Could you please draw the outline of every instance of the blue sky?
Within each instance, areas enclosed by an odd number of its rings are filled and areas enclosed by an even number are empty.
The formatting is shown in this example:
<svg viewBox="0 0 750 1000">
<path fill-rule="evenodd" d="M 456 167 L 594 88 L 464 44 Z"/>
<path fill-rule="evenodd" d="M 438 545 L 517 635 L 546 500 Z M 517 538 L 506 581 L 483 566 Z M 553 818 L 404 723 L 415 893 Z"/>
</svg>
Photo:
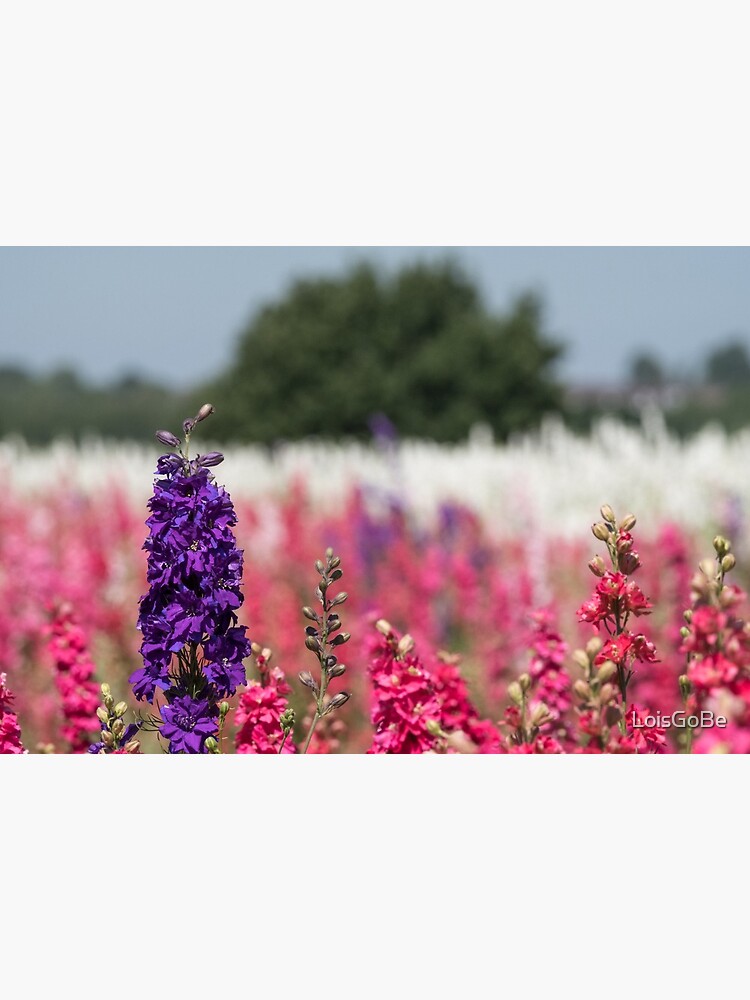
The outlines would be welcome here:
<svg viewBox="0 0 750 1000">
<path fill-rule="evenodd" d="M 128 373 L 144 374 L 182 386 L 219 372 L 230 362 L 236 336 L 256 309 L 282 292 L 295 277 L 340 274 L 356 260 L 368 259 L 389 270 L 411 261 L 452 256 L 476 279 L 489 306 L 502 311 L 516 294 L 530 288 L 543 295 L 547 331 L 568 344 L 560 374 L 577 382 L 618 381 L 636 351 L 650 350 L 668 366 L 686 371 L 697 368 L 711 346 L 737 335 L 750 346 L 750 248 L 727 247 L 374 247 L 283 247 L 0 248 L 0 364 L 16 363 L 38 373 L 64 364 L 99 382 Z"/>
</svg>

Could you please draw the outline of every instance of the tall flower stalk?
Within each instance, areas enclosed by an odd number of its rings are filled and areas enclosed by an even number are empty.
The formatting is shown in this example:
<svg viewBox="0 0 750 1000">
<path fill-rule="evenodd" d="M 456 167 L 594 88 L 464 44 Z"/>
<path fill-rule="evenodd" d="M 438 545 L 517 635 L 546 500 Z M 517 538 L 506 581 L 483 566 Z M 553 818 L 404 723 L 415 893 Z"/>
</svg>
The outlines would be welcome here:
<svg viewBox="0 0 750 1000">
<path fill-rule="evenodd" d="M 313 693 L 315 700 L 314 712 L 302 752 L 307 753 L 318 721 L 344 705 L 351 695 L 342 691 L 329 698 L 327 692 L 331 680 L 344 674 L 346 667 L 339 662 L 334 650 L 349 641 L 350 633 L 340 631 L 343 623 L 335 609 L 347 600 L 347 592 L 340 592 L 333 599 L 329 595 L 329 590 L 343 575 L 340 565 L 340 558 L 334 555 L 333 549 L 328 548 L 325 555 L 325 562 L 318 560 L 315 565 L 320 578 L 315 594 L 321 606 L 321 614 L 309 606 L 303 607 L 303 615 L 313 624 L 306 627 L 305 645 L 315 656 L 319 664 L 319 677 L 315 678 L 308 670 L 300 673 L 300 680 Z"/>
<path fill-rule="evenodd" d="M 232 531 L 237 519 L 229 494 L 215 480 L 210 470 L 224 460 L 218 451 L 190 458 L 190 439 L 195 426 L 214 411 L 210 404 L 203 405 L 196 416 L 183 422 L 183 440 L 168 431 L 157 431 L 156 439 L 175 450 L 158 458 L 146 543 L 148 592 L 141 600 L 138 624 L 143 636 L 141 650 L 144 666 L 129 678 L 136 698 L 157 705 L 157 694 L 162 691 L 165 703 L 160 706 L 160 716 L 149 720 L 168 743 L 169 753 L 204 753 L 217 750 L 221 704 L 247 681 L 243 661 L 251 652 L 245 626 L 238 624 L 237 611 L 244 601 L 241 589 L 243 558 Z"/>
<path fill-rule="evenodd" d="M 76 620 L 71 607 L 64 604 L 57 608 L 50 629 L 49 654 L 54 664 L 56 687 L 61 697 L 64 721 L 61 733 L 73 753 L 86 753 L 91 745 L 93 736 L 100 729 L 96 714 L 99 697 L 99 688 L 94 681 L 95 668 L 90 655 L 86 634 Z"/>
<path fill-rule="evenodd" d="M 609 571 L 601 556 L 596 556 L 589 562 L 589 568 L 598 579 L 593 597 L 578 610 L 578 621 L 591 623 L 599 631 L 604 631 L 608 636 L 594 662 L 598 666 L 610 661 L 616 666 L 616 681 L 621 697 L 620 731 L 626 735 L 627 690 L 634 673 L 636 662 L 656 663 L 656 650 L 643 634 L 634 632 L 628 628 L 631 619 L 650 614 L 652 606 L 636 583 L 628 578 L 640 568 L 640 559 L 633 547 L 634 542 L 631 532 L 636 523 L 635 515 L 629 514 L 618 524 L 611 507 L 605 504 L 601 509 L 602 522 L 595 523 L 591 528 L 595 537 L 606 544 L 612 567 Z"/>
</svg>

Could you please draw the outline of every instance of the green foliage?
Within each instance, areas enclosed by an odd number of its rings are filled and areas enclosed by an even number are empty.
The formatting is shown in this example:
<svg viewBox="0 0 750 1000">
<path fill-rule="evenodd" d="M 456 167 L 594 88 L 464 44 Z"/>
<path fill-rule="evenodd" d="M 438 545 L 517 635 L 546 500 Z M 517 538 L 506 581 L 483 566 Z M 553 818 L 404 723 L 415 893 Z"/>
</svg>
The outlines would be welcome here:
<svg viewBox="0 0 750 1000">
<path fill-rule="evenodd" d="M 478 422 L 488 423 L 499 437 L 533 426 L 545 412 L 560 409 L 561 397 L 550 370 L 561 349 L 542 335 L 540 305 L 531 295 L 520 298 L 506 317 L 491 316 L 484 308 L 475 287 L 454 265 L 414 266 L 385 278 L 368 266 L 360 266 L 343 279 L 299 280 L 282 300 L 263 309 L 241 337 L 236 360 L 218 386 L 206 391 L 219 402 L 213 432 L 224 438 L 265 442 L 310 436 L 368 436 L 368 419 L 383 412 L 404 436 L 428 437 L 443 441 L 459 440 Z"/>
</svg>

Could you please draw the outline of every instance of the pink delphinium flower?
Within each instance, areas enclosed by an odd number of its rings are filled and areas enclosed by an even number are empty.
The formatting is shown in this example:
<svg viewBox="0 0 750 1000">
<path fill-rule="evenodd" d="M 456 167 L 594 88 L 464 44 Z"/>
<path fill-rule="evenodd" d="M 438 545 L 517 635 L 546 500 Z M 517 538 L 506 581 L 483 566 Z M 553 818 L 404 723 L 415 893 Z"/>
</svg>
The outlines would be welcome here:
<svg viewBox="0 0 750 1000">
<path fill-rule="evenodd" d="M 72 753 L 86 753 L 92 741 L 91 736 L 98 733 L 101 727 L 96 714 L 99 702 L 99 687 L 93 680 L 95 670 L 89 654 L 87 637 L 82 628 L 76 623 L 71 607 L 63 604 L 56 612 L 50 628 L 51 637 L 47 647 L 55 668 L 55 683 L 62 700 L 64 723 L 61 730 L 63 738 L 68 742 Z"/>
<path fill-rule="evenodd" d="M 528 667 L 528 672 L 532 681 L 532 707 L 535 701 L 545 704 L 553 720 L 560 721 L 571 705 L 570 678 L 564 666 L 564 662 L 567 651 L 567 645 L 553 625 L 552 611 L 543 608 L 532 616 L 533 633 L 532 638 L 532 657 Z"/>
<path fill-rule="evenodd" d="M 424 667 L 419 657 L 413 653 L 413 639 L 407 635 L 399 638 L 387 622 L 381 620 L 376 624 L 380 637 L 375 646 L 370 664 L 370 673 L 374 697 L 371 718 L 375 732 L 369 753 L 421 754 L 435 750 L 437 736 L 441 726 L 441 707 L 431 675 Z"/>
<path fill-rule="evenodd" d="M 6 686 L 6 677 L 5 673 L 0 673 L 0 754 L 16 754 L 25 753 L 21 738 L 21 733 L 16 714 L 12 708 L 13 696 Z"/>
<path fill-rule="evenodd" d="M 285 730 L 282 724 L 282 718 L 288 711 L 287 696 L 291 690 L 281 669 L 270 666 L 272 651 L 253 642 L 252 649 L 261 680 L 250 680 L 240 699 L 235 715 L 236 734 L 235 739 L 236 753 L 241 754 L 264 754 L 295 753 L 296 749 L 290 734 L 285 737 Z"/>
<path fill-rule="evenodd" d="M 467 686 L 459 668 L 459 657 L 446 653 L 439 653 L 436 661 L 431 669 L 432 681 L 440 708 L 442 728 L 449 733 L 463 733 L 477 753 L 489 754 L 502 752 L 500 733 L 495 725 L 487 719 L 481 719 L 469 696 Z"/>
</svg>

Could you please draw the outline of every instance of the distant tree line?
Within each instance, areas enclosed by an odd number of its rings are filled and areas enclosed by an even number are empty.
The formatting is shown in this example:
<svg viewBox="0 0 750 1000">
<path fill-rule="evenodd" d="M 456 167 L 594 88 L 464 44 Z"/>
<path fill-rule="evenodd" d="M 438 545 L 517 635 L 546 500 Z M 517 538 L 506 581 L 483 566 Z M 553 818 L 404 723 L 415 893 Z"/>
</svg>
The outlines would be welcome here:
<svg viewBox="0 0 750 1000">
<path fill-rule="evenodd" d="M 108 386 L 93 386 L 83 381 L 73 371 L 63 370 L 44 376 L 35 376 L 15 366 L 0 366 L 0 437 L 16 433 L 32 444 L 44 444 L 58 437 L 80 440 L 88 436 L 122 439 L 146 440 L 153 438 L 154 430 L 166 423 L 175 426 L 199 404 L 200 391 L 175 393 L 139 376 L 125 377 Z"/>
</svg>

